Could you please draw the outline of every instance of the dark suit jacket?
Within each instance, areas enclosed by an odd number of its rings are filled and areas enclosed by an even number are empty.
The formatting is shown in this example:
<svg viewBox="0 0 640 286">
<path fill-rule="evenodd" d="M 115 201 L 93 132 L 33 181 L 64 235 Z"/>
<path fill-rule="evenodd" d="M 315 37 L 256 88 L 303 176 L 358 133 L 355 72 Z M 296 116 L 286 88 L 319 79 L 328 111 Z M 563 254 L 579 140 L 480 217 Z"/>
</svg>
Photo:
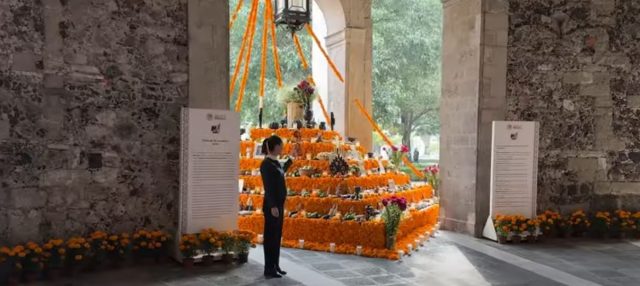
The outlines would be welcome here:
<svg viewBox="0 0 640 286">
<path fill-rule="evenodd" d="M 279 161 L 266 157 L 261 164 L 260 169 L 265 195 L 264 193 L 263 212 L 267 214 L 272 207 L 276 207 L 281 210 L 283 209 L 287 194 L 287 191 L 285 177 L 285 173 L 292 164 L 292 160 L 290 159 L 282 166 Z"/>
</svg>

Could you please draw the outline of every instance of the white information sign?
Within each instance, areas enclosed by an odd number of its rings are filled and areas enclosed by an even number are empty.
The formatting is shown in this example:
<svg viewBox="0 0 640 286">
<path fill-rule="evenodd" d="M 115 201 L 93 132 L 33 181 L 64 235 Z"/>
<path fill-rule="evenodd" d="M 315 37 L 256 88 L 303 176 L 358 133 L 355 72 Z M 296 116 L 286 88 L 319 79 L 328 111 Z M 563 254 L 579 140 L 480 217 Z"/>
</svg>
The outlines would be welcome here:
<svg viewBox="0 0 640 286">
<path fill-rule="evenodd" d="M 538 122 L 504 121 L 493 121 L 491 168 L 490 203 L 490 213 L 483 232 L 485 237 L 496 240 L 497 236 L 493 224 L 493 219 L 497 214 L 508 215 L 520 214 L 530 218 L 536 216 L 537 186 L 538 151 Z"/>
<path fill-rule="evenodd" d="M 223 231 L 237 228 L 239 185 L 239 143 L 240 127 L 238 114 L 227 110 L 219 110 L 182 108 L 181 133 L 180 211 L 179 218 L 178 235 L 185 233 L 198 233 L 204 228 L 212 228 Z"/>
</svg>

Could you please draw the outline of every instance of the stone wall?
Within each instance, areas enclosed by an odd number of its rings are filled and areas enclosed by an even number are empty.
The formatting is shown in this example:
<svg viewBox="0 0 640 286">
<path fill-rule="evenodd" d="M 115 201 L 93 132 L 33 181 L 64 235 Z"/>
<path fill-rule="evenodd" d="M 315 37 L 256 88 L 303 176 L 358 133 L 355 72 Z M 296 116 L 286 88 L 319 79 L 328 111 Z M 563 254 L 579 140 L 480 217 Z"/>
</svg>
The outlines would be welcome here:
<svg viewBox="0 0 640 286">
<path fill-rule="evenodd" d="M 640 204 L 640 19 L 640 1 L 622 0 L 509 0 L 508 95 L 508 119 L 521 120 L 535 120 L 541 122 L 539 193 L 538 197 L 539 209 L 558 207 L 566 211 L 578 208 L 626 208 L 637 209 Z"/>
<path fill-rule="evenodd" d="M 130 231 L 137 227 L 174 228 L 177 209 L 180 108 L 188 102 L 187 89 L 188 80 L 187 11 L 186 0 L 9 0 L 0 2 L 0 244 L 50 237 L 84 233 L 94 229 Z"/>
</svg>

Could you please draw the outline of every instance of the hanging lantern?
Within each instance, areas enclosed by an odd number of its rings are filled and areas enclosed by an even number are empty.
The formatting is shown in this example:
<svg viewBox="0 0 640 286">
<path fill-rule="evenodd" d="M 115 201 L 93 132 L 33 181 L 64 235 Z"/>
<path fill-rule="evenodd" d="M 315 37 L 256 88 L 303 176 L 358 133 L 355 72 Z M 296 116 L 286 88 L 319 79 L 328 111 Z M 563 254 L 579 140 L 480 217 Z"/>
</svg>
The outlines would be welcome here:
<svg viewBox="0 0 640 286">
<path fill-rule="evenodd" d="M 275 22 L 277 25 L 284 26 L 293 33 L 302 29 L 306 24 L 311 22 L 311 0 L 275 0 Z"/>
</svg>

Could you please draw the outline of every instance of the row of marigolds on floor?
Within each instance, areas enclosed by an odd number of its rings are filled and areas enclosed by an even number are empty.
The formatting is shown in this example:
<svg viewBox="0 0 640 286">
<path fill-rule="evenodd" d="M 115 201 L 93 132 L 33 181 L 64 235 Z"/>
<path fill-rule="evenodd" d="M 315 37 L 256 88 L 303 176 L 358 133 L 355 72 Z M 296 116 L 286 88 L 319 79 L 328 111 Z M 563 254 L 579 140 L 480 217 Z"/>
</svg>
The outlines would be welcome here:
<svg viewBox="0 0 640 286">
<path fill-rule="evenodd" d="M 140 230 L 133 233 L 110 234 L 102 231 L 96 231 L 85 237 L 72 237 L 66 240 L 60 239 L 52 239 L 42 244 L 31 242 L 11 247 L 5 246 L 0 247 L 0 285 L 15 285 L 21 281 L 30 282 L 43 278 L 55 281 L 63 275 L 68 276 L 73 276 L 80 272 L 94 271 L 106 268 L 116 268 L 126 265 L 146 263 L 153 261 L 157 263 L 166 262 L 172 245 L 172 237 L 164 231 L 154 231 Z M 221 256 L 223 261 L 229 263 L 233 261 L 235 253 L 240 263 L 246 262 L 249 248 L 256 236 L 251 232 L 247 231 L 218 232 L 208 229 L 198 234 L 183 235 L 179 243 L 179 247 L 185 267 L 193 266 L 194 256 L 203 255 L 203 265 L 212 262 L 214 254 Z"/>
<path fill-rule="evenodd" d="M 563 215 L 554 211 L 548 210 L 532 219 L 519 215 L 496 215 L 494 222 L 499 243 L 505 243 L 511 241 L 517 243 L 522 240 L 531 241 L 538 241 L 545 237 L 582 237 L 589 235 L 598 238 L 606 238 L 611 237 L 620 238 L 624 238 L 632 236 L 640 237 L 640 228 L 636 227 L 640 224 L 640 211 L 634 213 L 624 210 L 617 210 L 612 212 L 606 211 L 600 211 L 593 213 L 587 213 L 582 210 L 578 210 L 568 215 Z"/>
</svg>

